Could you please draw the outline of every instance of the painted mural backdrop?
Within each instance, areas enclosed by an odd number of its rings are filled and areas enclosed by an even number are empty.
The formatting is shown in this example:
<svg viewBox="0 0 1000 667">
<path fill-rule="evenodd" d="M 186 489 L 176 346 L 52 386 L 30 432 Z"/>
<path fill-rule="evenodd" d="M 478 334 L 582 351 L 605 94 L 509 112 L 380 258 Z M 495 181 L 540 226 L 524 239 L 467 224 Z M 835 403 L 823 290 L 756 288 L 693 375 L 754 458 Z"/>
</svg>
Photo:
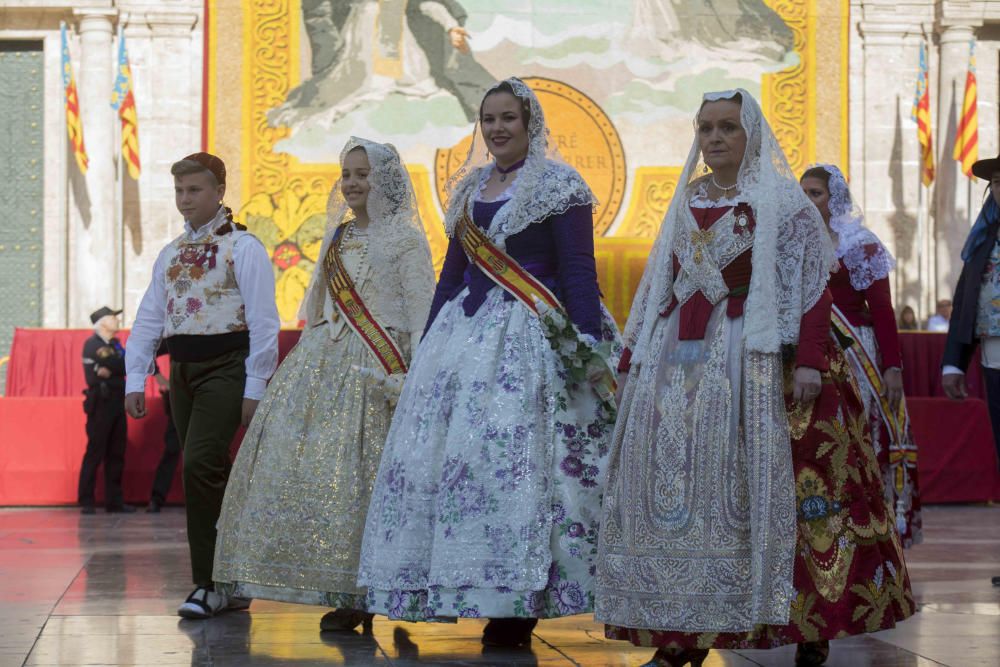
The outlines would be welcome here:
<svg viewBox="0 0 1000 667">
<path fill-rule="evenodd" d="M 396 144 L 411 174 L 436 261 L 440 263 L 446 243 L 440 225 L 444 183 L 465 158 L 482 92 L 499 78 L 520 75 L 537 91 L 563 158 L 580 170 L 601 201 L 595 219 L 602 283 L 615 315 L 622 321 L 650 244 L 670 199 L 692 138 L 692 117 L 704 91 L 742 86 L 758 96 L 796 170 L 819 158 L 843 161 L 846 70 L 845 0 L 507 0 L 352 0 L 250 1 L 225 0 L 209 3 L 208 149 L 220 151 L 231 164 L 238 151 L 240 170 L 236 195 L 241 217 L 272 251 L 283 321 L 292 323 L 316 259 L 324 229 L 326 197 L 338 174 L 338 152 L 351 134 Z"/>
</svg>

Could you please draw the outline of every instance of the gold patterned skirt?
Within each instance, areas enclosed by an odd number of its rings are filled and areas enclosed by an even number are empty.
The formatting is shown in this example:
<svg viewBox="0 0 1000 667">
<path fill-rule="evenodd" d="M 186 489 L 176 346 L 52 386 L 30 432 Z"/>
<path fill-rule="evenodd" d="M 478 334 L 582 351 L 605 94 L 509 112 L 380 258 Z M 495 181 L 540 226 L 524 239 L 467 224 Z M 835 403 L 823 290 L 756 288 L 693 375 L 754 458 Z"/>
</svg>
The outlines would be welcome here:
<svg viewBox="0 0 1000 667">
<path fill-rule="evenodd" d="M 372 355 L 352 331 L 333 341 L 325 325 L 305 330 L 301 339 L 276 372 L 250 426 L 234 464 L 219 521 L 214 576 L 221 590 L 240 596 L 362 610 L 365 590 L 356 586 L 357 569 L 366 514 L 392 411 L 381 390 L 370 387 L 351 366 L 373 367 Z"/>
</svg>

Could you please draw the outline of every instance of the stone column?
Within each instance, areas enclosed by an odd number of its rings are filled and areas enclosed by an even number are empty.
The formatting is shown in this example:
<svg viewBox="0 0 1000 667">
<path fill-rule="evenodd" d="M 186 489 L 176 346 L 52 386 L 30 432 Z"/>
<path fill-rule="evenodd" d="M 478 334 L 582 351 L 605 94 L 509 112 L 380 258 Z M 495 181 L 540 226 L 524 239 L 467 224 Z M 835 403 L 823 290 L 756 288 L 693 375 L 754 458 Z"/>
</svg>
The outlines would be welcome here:
<svg viewBox="0 0 1000 667">
<path fill-rule="evenodd" d="M 956 131 L 961 115 L 969 53 L 969 42 L 974 36 L 974 26 L 969 22 L 942 24 L 940 31 L 939 70 L 937 93 L 936 145 L 938 160 L 935 188 L 936 207 L 934 224 L 935 256 L 935 281 L 927 287 L 933 290 L 933 300 L 951 298 L 961 270 L 960 252 L 969 230 L 973 217 L 978 210 L 982 189 L 980 181 L 972 181 L 961 173 L 961 166 L 953 157 Z M 993 121 L 980 116 L 980 123 Z"/>
<path fill-rule="evenodd" d="M 118 11 L 109 9 L 79 9 L 74 11 L 79 20 L 80 46 L 78 86 L 82 124 L 89 165 L 86 175 L 81 178 L 74 163 L 68 165 L 73 195 L 70 217 L 69 277 L 71 281 L 68 323 L 70 327 L 90 327 L 89 313 L 103 305 L 118 306 L 122 300 L 121 232 L 117 220 L 115 188 L 114 143 L 116 137 L 113 112 L 110 106 L 110 96 L 114 74 L 114 62 L 112 48 L 113 20 Z"/>
<path fill-rule="evenodd" d="M 162 6 L 154 10 L 146 4 L 122 3 L 122 11 L 132 10 L 126 31 L 135 82 L 141 147 L 142 172 L 137 193 L 124 192 L 125 244 L 125 323 L 132 323 L 139 302 L 151 278 L 151 270 L 156 257 L 164 245 L 183 231 L 183 222 L 175 207 L 173 192 L 173 180 L 169 172 L 171 164 L 185 155 L 200 150 L 201 82 L 201 33 L 194 29 L 200 24 L 200 14 L 191 11 L 192 5 L 176 7 Z"/>
<path fill-rule="evenodd" d="M 910 118 L 922 33 L 921 25 L 916 22 L 902 22 L 893 16 L 859 22 L 858 29 L 862 39 L 859 75 L 851 92 L 852 127 L 851 144 L 851 188 L 866 212 L 866 222 L 897 258 L 897 268 L 891 279 L 895 304 L 915 306 L 919 312 L 927 309 L 921 297 L 927 274 L 929 233 L 920 234 L 918 205 L 920 200 L 919 152 L 915 124 Z"/>
</svg>

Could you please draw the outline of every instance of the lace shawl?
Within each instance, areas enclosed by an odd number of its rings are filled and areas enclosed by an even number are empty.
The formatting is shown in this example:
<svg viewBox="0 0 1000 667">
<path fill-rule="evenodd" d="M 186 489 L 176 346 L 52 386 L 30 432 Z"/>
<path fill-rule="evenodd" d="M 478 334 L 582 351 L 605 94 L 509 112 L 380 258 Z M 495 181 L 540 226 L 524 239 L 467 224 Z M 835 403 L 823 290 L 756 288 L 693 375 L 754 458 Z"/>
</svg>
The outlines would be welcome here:
<svg viewBox="0 0 1000 667">
<path fill-rule="evenodd" d="M 523 166 L 518 170 L 516 187 L 509 201 L 495 216 L 488 233 L 492 240 L 503 248 L 506 238 L 520 232 L 528 226 L 564 212 L 573 206 L 597 204 L 596 199 L 587 184 L 576 170 L 561 160 L 559 153 L 549 140 L 550 134 L 537 95 L 519 78 L 509 78 L 504 81 L 512 86 L 518 99 L 527 101 L 530 109 L 528 153 Z M 449 181 L 444 228 L 451 238 L 462 215 L 462 206 L 467 205 L 470 216 L 472 203 L 482 180 L 493 167 L 480 126 L 477 120 L 472 144 L 464 164 Z"/>
<path fill-rule="evenodd" d="M 705 94 L 703 102 L 741 97 L 741 123 L 747 134 L 747 146 L 737 177 L 737 198 L 753 207 L 756 224 L 751 281 L 745 309 L 743 335 L 747 350 L 776 354 L 782 345 L 798 343 L 800 319 L 821 297 L 836 263 L 832 242 L 818 211 L 803 192 L 757 102 L 745 89 Z M 701 165 L 698 141 L 696 134 L 679 182 L 683 186 L 672 200 L 651 253 L 625 328 L 625 343 L 632 350 L 634 363 L 642 363 L 656 319 L 667 306 L 673 294 L 672 258 L 675 230 L 680 229 L 681 217 L 698 185 L 694 178 Z"/>
<path fill-rule="evenodd" d="M 375 277 L 375 296 L 365 303 L 380 324 L 389 328 L 410 333 L 413 346 L 419 340 L 429 313 L 435 282 L 429 245 L 421 223 L 411 182 L 396 150 L 391 144 L 382 144 L 351 137 L 341 154 L 341 165 L 348 152 L 359 146 L 365 150 L 371 167 L 368 177 L 370 189 L 366 209 L 370 218 L 368 255 Z M 308 326 L 321 317 L 326 287 L 322 258 L 326 255 L 336 229 L 353 216 L 341 192 L 339 179 L 330 193 L 327 210 L 327 230 L 301 312 Z"/>
<path fill-rule="evenodd" d="M 830 216 L 829 227 L 837 236 L 836 256 L 842 260 L 849 273 L 850 283 L 855 290 L 862 291 L 866 289 L 874 282 L 888 276 L 895 266 L 895 261 L 891 254 L 874 233 L 864 225 L 864 216 L 863 212 L 852 196 L 846 179 L 839 168 L 831 164 L 819 164 L 813 166 L 823 168 L 829 175 L 828 189 L 830 196 L 829 204 Z"/>
</svg>

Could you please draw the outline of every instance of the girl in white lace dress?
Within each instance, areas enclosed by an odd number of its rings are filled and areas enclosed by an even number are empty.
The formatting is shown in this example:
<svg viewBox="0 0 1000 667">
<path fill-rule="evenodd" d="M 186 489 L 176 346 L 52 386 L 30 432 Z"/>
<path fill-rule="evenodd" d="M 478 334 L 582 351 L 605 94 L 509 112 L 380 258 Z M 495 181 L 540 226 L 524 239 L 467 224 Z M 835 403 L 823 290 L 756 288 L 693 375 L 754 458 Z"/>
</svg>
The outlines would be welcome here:
<svg viewBox="0 0 1000 667">
<path fill-rule="evenodd" d="M 593 250 L 592 193 L 577 171 L 553 158 L 541 108 L 534 93 L 519 79 L 509 79 L 488 91 L 481 108 L 482 137 L 494 159 L 479 166 L 485 154 L 478 133 L 465 166 L 453 182 L 445 223 L 450 242 L 424 340 L 417 352 L 390 429 L 366 525 L 358 583 L 369 588 L 368 610 L 391 618 L 415 621 L 489 617 L 483 643 L 499 645 L 527 644 L 536 619 L 590 612 L 603 467 L 613 424 L 613 408 L 590 387 L 616 354 L 619 333 L 600 303 Z M 555 295 L 576 329 L 569 349 L 603 356 L 582 381 L 575 381 L 533 307 L 494 282 L 491 271 L 509 269 L 512 260 Z M 481 269 L 462 248 L 472 226 L 506 253 L 507 260 Z"/>
<path fill-rule="evenodd" d="M 378 385 L 369 376 L 382 375 L 372 349 L 346 319 L 334 296 L 340 293 L 338 265 L 346 272 L 360 300 L 407 361 L 421 334 L 429 309 L 434 280 L 429 247 L 417 213 L 411 182 L 394 147 L 352 137 L 341 154 L 342 178 L 332 190 L 328 207 L 328 229 L 304 303 L 305 326 L 301 339 L 277 371 L 244 439 L 231 475 L 220 519 L 214 573 L 217 586 L 233 595 L 336 607 L 322 622 L 323 629 L 349 629 L 364 621 L 364 591 L 356 586 L 357 566 L 368 499 L 393 410 L 392 381 Z"/>
</svg>

